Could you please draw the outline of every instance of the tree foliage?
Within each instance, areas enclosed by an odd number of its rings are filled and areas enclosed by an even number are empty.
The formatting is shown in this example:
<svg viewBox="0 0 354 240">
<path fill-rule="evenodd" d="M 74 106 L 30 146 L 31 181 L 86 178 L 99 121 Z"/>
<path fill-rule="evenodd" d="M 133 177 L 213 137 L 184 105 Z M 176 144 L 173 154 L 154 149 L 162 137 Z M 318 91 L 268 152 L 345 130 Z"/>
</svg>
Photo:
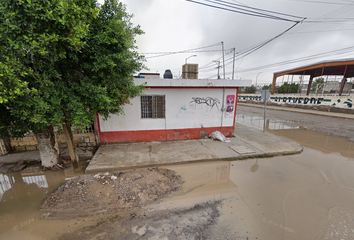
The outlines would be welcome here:
<svg viewBox="0 0 354 240">
<path fill-rule="evenodd" d="M 317 78 L 312 84 L 312 88 L 311 86 L 312 91 L 321 90 L 322 90 L 322 89 L 324 85 L 324 78 Z"/>
<path fill-rule="evenodd" d="M 284 82 L 278 89 L 278 93 L 298 93 L 299 87 L 300 85 L 299 84 L 293 83 L 290 84 L 286 82 Z"/>
<path fill-rule="evenodd" d="M 109 113 L 122 113 L 122 107 L 129 99 L 141 93 L 142 87 L 134 85 L 132 73 L 141 69 L 143 57 L 137 54 L 134 37 L 143 33 L 138 26 L 134 27 L 131 22 L 131 15 L 127 14 L 124 6 L 116 0 L 107 0 L 104 5 L 98 6 L 96 0 L 1 0 L 0 7 L 0 137 L 22 137 L 27 131 L 39 132 L 46 129 L 50 126 L 55 126 L 67 123 L 77 126 L 84 126 L 91 123 L 97 111 L 107 118 Z"/>
<path fill-rule="evenodd" d="M 256 91 L 256 87 L 253 85 L 249 87 L 246 87 L 245 92 L 246 93 L 255 93 Z"/>
<path fill-rule="evenodd" d="M 262 88 L 262 90 L 271 90 L 272 88 L 272 84 L 268 84 L 270 85 L 264 85 Z"/>
</svg>

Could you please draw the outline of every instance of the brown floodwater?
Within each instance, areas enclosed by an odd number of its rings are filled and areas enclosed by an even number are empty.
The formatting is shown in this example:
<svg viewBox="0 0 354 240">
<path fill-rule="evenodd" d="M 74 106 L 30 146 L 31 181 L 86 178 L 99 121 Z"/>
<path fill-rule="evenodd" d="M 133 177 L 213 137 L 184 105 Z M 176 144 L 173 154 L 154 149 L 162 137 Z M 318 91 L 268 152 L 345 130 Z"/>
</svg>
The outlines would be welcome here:
<svg viewBox="0 0 354 240">
<path fill-rule="evenodd" d="M 302 239 L 354 239 L 354 147 L 350 141 L 299 127 L 294 123 L 287 123 L 267 122 L 268 130 L 276 134 L 288 137 L 299 142 L 305 146 L 303 152 L 297 155 L 229 162 L 212 162 L 169 166 L 168 168 L 174 170 L 182 176 L 185 182 L 181 190 L 172 197 L 155 206 L 150 206 L 149 210 L 183 207 L 207 201 L 222 200 L 220 207 L 220 217 L 217 224 L 211 226 L 213 232 L 209 239 Z M 17 173 L 0 174 L 0 239 L 12 240 L 17 239 L 54 239 L 63 234 L 93 224 L 98 220 L 93 217 L 67 220 L 44 220 L 39 218 L 44 214 L 37 210 L 46 197 L 68 178 L 76 175 L 71 169 L 53 172 L 48 171 L 42 172 L 39 168 L 33 167 Z M 252 118 L 253 123 L 258 122 Z"/>
</svg>

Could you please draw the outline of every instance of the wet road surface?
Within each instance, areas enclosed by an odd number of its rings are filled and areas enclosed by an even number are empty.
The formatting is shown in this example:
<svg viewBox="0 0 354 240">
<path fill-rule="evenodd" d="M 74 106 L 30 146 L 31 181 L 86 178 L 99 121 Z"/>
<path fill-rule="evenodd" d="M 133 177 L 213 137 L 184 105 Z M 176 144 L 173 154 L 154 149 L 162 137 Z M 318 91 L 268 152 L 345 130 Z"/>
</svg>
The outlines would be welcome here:
<svg viewBox="0 0 354 240">
<path fill-rule="evenodd" d="M 342 137 L 354 142 L 354 120 L 348 119 L 331 117 L 315 115 L 311 114 L 302 114 L 294 112 L 271 110 L 267 109 L 267 114 L 266 118 L 270 121 L 270 129 L 278 128 L 276 129 L 286 128 L 284 129 L 303 127 L 301 128 L 309 129 L 321 132 L 325 134 L 330 134 L 338 137 Z M 263 129 L 263 117 L 264 109 L 260 108 L 244 106 L 237 106 L 237 118 L 236 122 L 241 122 L 245 121 L 245 124 L 250 125 L 256 126 Z"/>
<path fill-rule="evenodd" d="M 164 200 L 162 203 L 148 207 L 147 212 L 162 210 L 183 208 L 208 201 L 212 203 L 218 201 L 222 203 L 216 205 L 220 215 L 210 227 L 208 239 L 329 239 L 354 239 L 354 149 L 350 137 L 352 125 L 348 124 L 339 131 L 347 131 L 343 138 L 330 134 L 336 130 L 324 131 L 317 131 L 286 119 L 278 119 L 275 112 L 268 122 L 268 130 L 285 137 L 298 141 L 305 146 L 304 151 L 298 155 L 230 162 L 214 162 L 171 166 L 166 168 L 174 170 L 182 176 L 185 182 L 181 190 L 172 197 Z M 56 239 L 63 234 L 72 232 L 84 227 L 96 224 L 102 216 L 67 220 L 40 220 L 42 212 L 36 211 L 44 199 L 68 178 L 75 175 L 72 171 L 44 172 L 34 169 L 22 172 L 0 175 L 0 239 Z M 249 110 L 242 111 L 238 108 L 238 121 L 256 126 L 262 115 L 257 113 L 249 114 Z M 147 231 L 153 227 L 153 223 L 141 222 L 139 226 Z M 314 125 L 310 117 L 296 116 L 301 119 L 306 119 L 307 125 Z M 162 228 L 174 228 L 173 222 L 165 222 Z M 325 124 L 333 128 L 338 122 L 332 119 Z M 177 224 L 188 222 L 189 226 L 193 224 L 192 216 Z M 135 234 L 132 239 L 155 239 L 142 236 Z M 155 237 L 165 238 L 162 231 L 156 231 Z M 279 114 L 284 118 L 284 111 Z"/>
</svg>

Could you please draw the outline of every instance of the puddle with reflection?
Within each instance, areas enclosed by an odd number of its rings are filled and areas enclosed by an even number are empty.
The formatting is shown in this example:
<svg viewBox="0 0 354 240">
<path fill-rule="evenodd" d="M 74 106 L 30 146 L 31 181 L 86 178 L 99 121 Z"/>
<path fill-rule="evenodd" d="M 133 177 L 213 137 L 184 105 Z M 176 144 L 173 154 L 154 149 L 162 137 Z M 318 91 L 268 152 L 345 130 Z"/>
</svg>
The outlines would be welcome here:
<svg viewBox="0 0 354 240">
<path fill-rule="evenodd" d="M 195 164 L 191 165 L 169 167 L 182 175 L 187 183 L 183 186 L 182 193 L 167 200 L 157 206 L 158 209 L 173 208 L 177 206 L 187 206 L 202 201 L 224 199 L 221 209 L 221 216 L 217 224 L 212 227 L 212 235 L 210 239 L 220 239 L 220 235 L 232 239 L 354 239 L 354 208 L 353 204 L 354 198 L 354 177 L 352 173 L 354 169 L 354 159 L 345 157 L 335 153 L 328 154 L 306 147 L 303 152 L 299 155 L 277 157 L 268 159 L 257 159 L 224 163 Z"/>
<path fill-rule="evenodd" d="M 245 161 L 227 162 L 214 162 L 167 166 L 183 177 L 184 183 L 181 190 L 173 196 L 154 206 L 149 206 L 149 211 L 191 206 L 203 202 L 215 200 L 223 200 L 220 209 L 220 217 L 216 224 L 211 226 L 211 239 L 227 239 L 284 239 L 354 239 L 354 192 L 353 181 L 354 159 L 345 157 L 334 153 L 328 154 L 306 147 L 303 152 L 299 155 L 277 157 L 268 159 L 254 159 Z M 19 173 L 1 175 L 0 226 L 0 239 L 56 239 L 60 234 L 87 226 L 97 224 L 96 220 L 89 219 L 53 220 L 41 220 L 37 217 L 43 214 L 37 210 L 43 200 L 67 178 L 73 177 L 73 172 L 60 171 L 56 172 L 43 172 L 34 169 Z"/>
<path fill-rule="evenodd" d="M 179 192 L 155 206 L 150 206 L 149 211 L 190 206 L 207 201 L 222 200 L 222 204 L 219 209 L 221 215 L 216 224 L 211 226 L 211 239 L 326 239 L 330 240 L 339 239 L 354 239 L 354 146 L 348 141 L 297 126 L 293 123 L 285 123 L 273 121 L 268 121 L 268 131 L 293 139 L 310 148 L 305 147 L 303 152 L 299 155 L 277 157 L 266 159 L 253 159 L 245 161 L 227 162 L 212 162 L 167 166 L 182 176 L 185 182 Z M 6 174 L 0 174 L 0 238 L 9 240 L 18 239 L 55 239 L 65 232 L 72 231 L 83 227 L 97 224 L 97 219 L 87 218 L 64 220 L 42 220 L 38 218 L 42 213 L 37 210 L 46 197 L 68 178 L 75 176 L 72 169 L 54 172 L 49 171 L 43 172 L 38 168 L 29 168 L 22 172 Z M 242 121 L 252 123 L 256 127 L 263 128 L 263 119 L 254 117 L 238 116 L 238 122 Z"/>
<path fill-rule="evenodd" d="M 73 169 L 69 168 L 62 171 L 41 171 L 40 166 L 31 166 L 20 172 L 16 172 L 5 174 L 0 174 L 0 239 L 4 239 L 1 234 L 11 232 L 10 236 L 5 234 L 6 239 L 18 239 L 22 235 L 18 232 L 26 231 L 39 222 L 39 218 L 42 213 L 37 211 L 46 197 L 52 193 L 57 188 L 68 178 L 75 176 L 78 173 L 74 173 Z M 25 236 L 32 240 L 31 234 Z M 52 228 L 47 230 L 52 232 L 56 230 Z M 41 239 L 39 236 L 32 239 Z M 43 233 L 47 231 L 43 229 Z"/>
<path fill-rule="evenodd" d="M 264 118 L 262 117 L 246 115 L 247 114 L 236 114 L 236 122 L 239 123 L 252 126 L 261 129 L 263 129 L 264 122 Z M 267 119 L 266 126 L 267 129 L 275 130 L 292 129 L 299 129 L 299 126 L 295 124 L 299 122 L 290 122 L 278 121 Z"/>
<path fill-rule="evenodd" d="M 296 125 L 297 121 L 292 122 L 276 121 L 271 119 L 267 119 L 266 126 L 267 131 L 280 136 L 293 140 L 301 144 L 301 145 L 316 149 L 328 153 L 337 152 L 347 157 L 354 158 L 354 143 L 344 138 L 334 136 L 328 133 L 319 132 L 312 129 Z M 263 129 L 263 120 L 264 118 L 242 114 L 238 114 L 236 117 L 236 122 L 244 124 Z M 306 122 L 301 122 L 301 124 L 306 124 Z"/>
<path fill-rule="evenodd" d="M 282 136 L 295 141 L 299 143 L 304 146 L 310 147 L 321 151 L 326 153 L 330 153 L 337 152 L 344 156 L 351 158 L 354 158 L 354 143 L 343 138 L 337 137 L 310 129 L 305 128 L 301 127 L 296 130 L 276 130 L 266 129 L 270 132 L 277 135 Z"/>
</svg>

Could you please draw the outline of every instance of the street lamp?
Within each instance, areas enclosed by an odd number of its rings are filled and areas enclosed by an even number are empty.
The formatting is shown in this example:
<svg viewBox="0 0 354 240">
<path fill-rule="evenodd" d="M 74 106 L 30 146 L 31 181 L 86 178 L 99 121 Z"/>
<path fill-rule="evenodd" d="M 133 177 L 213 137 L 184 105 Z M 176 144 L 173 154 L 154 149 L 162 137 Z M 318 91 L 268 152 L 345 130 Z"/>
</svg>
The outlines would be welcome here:
<svg viewBox="0 0 354 240">
<path fill-rule="evenodd" d="M 191 58 L 192 57 L 196 57 L 198 55 L 193 55 L 189 56 L 189 57 L 185 59 L 185 64 L 187 64 L 187 59 Z"/>
<path fill-rule="evenodd" d="M 259 72 L 256 77 L 256 89 L 257 87 L 257 82 L 258 76 L 263 72 Z"/>
</svg>

